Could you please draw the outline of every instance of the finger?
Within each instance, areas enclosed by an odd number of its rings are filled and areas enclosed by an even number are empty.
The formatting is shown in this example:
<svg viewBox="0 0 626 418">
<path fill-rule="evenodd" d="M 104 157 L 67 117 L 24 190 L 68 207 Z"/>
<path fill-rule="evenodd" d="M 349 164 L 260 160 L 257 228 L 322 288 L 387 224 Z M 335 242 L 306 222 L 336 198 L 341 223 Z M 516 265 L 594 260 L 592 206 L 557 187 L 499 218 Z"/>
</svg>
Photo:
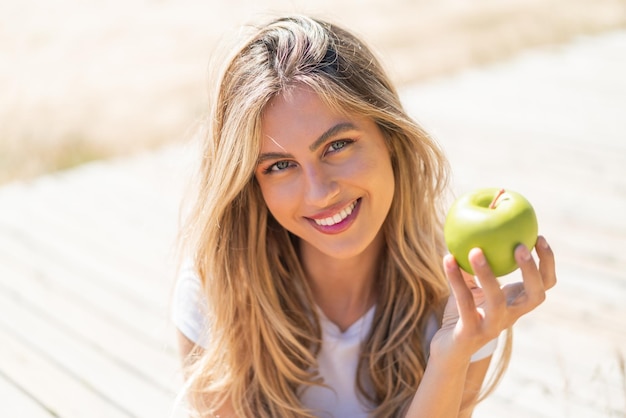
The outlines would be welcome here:
<svg viewBox="0 0 626 418">
<path fill-rule="evenodd" d="M 484 303 L 485 295 L 483 289 L 479 285 L 475 276 L 461 269 L 461 274 L 462 274 L 466 284 L 472 293 L 474 299 L 474 303 L 477 308 L 481 310 L 480 306 Z"/>
<path fill-rule="evenodd" d="M 461 275 L 462 273 L 463 278 L 469 289 L 473 290 L 479 287 L 477 283 L 476 278 L 475 276 L 463 270 L 461 270 Z"/>
<path fill-rule="evenodd" d="M 474 248 L 469 253 L 468 257 L 473 270 L 477 277 L 485 294 L 486 302 L 485 301 L 486 307 L 493 309 L 503 309 L 506 305 L 505 297 L 500 287 L 500 284 L 491 269 L 484 254 L 480 248 Z"/>
<path fill-rule="evenodd" d="M 544 236 L 539 236 L 536 244 L 535 249 L 539 258 L 539 270 L 546 290 L 551 288 L 556 284 L 557 280 L 555 269 L 555 260 L 553 252 Z"/>
<path fill-rule="evenodd" d="M 515 250 L 515 258 L 521 270 L 523 281 L 525 298 L 519 298 L 512 304 L 520 309 L 522 314 L 531 310 L 540 304 L 545 300 L 545 289 L 541 274 L 528 248 L 521 243 Z"/>
<path fill-rule="evenodd" d="M 464 323 L 472 323 L 476 324 L 478 320 L 476 313 L 477 312 L 472 293 L 465 281 L 458 265 L 456 261 L 452 255 L 446 255 L 444 258 L 444 268 L 454 294 L 459 315 Z"/>
</svg>

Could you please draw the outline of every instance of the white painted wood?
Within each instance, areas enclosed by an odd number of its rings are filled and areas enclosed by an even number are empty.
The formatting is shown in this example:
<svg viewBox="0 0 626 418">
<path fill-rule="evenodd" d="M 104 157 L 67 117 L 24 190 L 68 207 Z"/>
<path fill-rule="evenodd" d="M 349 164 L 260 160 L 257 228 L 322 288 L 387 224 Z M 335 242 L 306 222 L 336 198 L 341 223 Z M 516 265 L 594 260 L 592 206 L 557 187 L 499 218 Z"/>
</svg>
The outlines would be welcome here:
<svg viewBox="0 0 626 418">
<path fill-rule="evenodd" d="M 6 376 L 0 374 L 0 416 L 5 417 L 17 417 L 40 418 L 52 418 L 53 416 L 49 410 L 38 404 L 36 399 L 23 392 L 19 387 L 15 386 L 14 382 L 6 380 Z"/>
<path fill-rule="evenodd" d="M 59 417 L 76 418 L 90 417 L 97 418 L 128 418 L 132 415 L 116 406 L 96 392 L 83 381 L 67 374 L 64 370 L 49 360 L 47 354 L 40 351 L 18 338 L 1 324 L 0 329 L 0 367 L 5 375 L 9 376 L 16 384 L 25 389 L 43 405 Z"/>
<path fill-rule="evenodd" d="M 41 356 L 42 360 L 57 368 L 71 379 L 91 390 L 108 402 L 131 416 L 141 416 L 150 417 L 157 416 L 170 407 L 172 400 L 175 396 L 175 390 L 167 387 L 161 387 L 154 375 L 145 374 L 135 368 L 132 361 L 141 362 L 141 356 L 149 354 L 149 351 L 135 353 L 134 358 L 122 359 L 114 357 L 112 353 L 92 344 L 70 330 L 64 324 L 46 316 L 37 307 L 20 298 L 9 298 L 4 293 L 0 295 L 0 303 L 6 316 L 0 319 L 0 325 L 15 338 Z M 160 369 L 163 373 L 168 369 L 174 382 L 174 371 L 164 363 Z M 74 399 L 73 392 L 65 392 L 65 399 Z M 61 386 L 60 391 L 66 390 Z"/>
</svg>

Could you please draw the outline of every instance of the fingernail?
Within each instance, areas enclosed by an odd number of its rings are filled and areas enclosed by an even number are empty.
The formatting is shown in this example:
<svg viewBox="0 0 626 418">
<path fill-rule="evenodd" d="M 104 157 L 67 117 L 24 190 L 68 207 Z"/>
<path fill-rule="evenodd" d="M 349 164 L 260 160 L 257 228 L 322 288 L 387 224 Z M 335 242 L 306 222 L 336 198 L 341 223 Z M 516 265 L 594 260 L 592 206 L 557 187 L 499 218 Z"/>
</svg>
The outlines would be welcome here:
<svg viewBox="0 0 626 418">
<path fill-rule="evenodd" d="M 487 261 L 485 255 L 484 255 L 481 250 L 480 255 L 477 260 L 479 266 L 484 267 L 487 263 Z"/>
<path fill-rule="evenodd" d="M 475 248 L 470 251 L 470 256 L 469 258 L 480 267 L 484 267 L 487 263 L 486 257 L 485 256 L 483 252 L 479 248 Z"/>
<path fill-rule="evenodd" d="M 451 256 L 446 256 L 444 259 L 444 265 L 447 271 L 453 271 L 457 269 L 458 269 L 458 265 L 454 257 L 450 255 Z"/>
<path fill-rule="evenodd" d="M 518 254 L 518 255 L 522 261 L 526 261 L 530 260 L 531 256 L 530 252 L 524 245 L 520 245 L 517 250 Z"/>
<path fill-rule="evenodd" d="M 547 241 L 544 237 L 540 237 L 538 241 L 541 248 L 544 249 L 548 249 L 549 247 L 549 245 Z"/>
</svg>

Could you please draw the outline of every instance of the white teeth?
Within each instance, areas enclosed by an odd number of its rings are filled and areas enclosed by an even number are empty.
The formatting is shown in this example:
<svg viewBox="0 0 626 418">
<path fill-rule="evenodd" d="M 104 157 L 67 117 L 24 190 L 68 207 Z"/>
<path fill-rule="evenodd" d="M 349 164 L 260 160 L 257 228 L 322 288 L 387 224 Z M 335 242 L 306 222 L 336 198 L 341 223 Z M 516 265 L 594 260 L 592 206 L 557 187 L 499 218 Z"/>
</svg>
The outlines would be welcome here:
<svg viewBox="0 0 626 418">
<path fill-rule="evenodd" d="M 356 201 L 349 206 L 333 216 L 321 219 L 315 219 L 316 224 L 323 226 L 331 226 L 337 224 L 345 219 L 351 214 L 354 209 L 356 205 Z"/>
</svg>

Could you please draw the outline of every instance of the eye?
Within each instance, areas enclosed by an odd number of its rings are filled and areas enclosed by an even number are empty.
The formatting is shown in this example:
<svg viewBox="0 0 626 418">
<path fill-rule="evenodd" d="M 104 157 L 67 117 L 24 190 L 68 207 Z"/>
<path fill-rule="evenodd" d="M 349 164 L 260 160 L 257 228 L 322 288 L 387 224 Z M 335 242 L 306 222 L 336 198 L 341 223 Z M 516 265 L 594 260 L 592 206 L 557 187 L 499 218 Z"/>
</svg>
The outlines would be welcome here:
<svg viewBox="0 0 626 418">
<path fill-rule="evenodd" d="M 281 160 L 271 165 L 264 170 L 264 173 L 267 173 L 283 171 L 291 166 L 290 162 L 286 160 Z"/>
<path fill-rule="evenodd" d="M 338 140 L 331 143 L 328 147 L 328 151 L 333 152 L 338 151 L 344 148 L 354 141 L 346 139 L 341 139 L 343 140 Z"/>
</svg>

